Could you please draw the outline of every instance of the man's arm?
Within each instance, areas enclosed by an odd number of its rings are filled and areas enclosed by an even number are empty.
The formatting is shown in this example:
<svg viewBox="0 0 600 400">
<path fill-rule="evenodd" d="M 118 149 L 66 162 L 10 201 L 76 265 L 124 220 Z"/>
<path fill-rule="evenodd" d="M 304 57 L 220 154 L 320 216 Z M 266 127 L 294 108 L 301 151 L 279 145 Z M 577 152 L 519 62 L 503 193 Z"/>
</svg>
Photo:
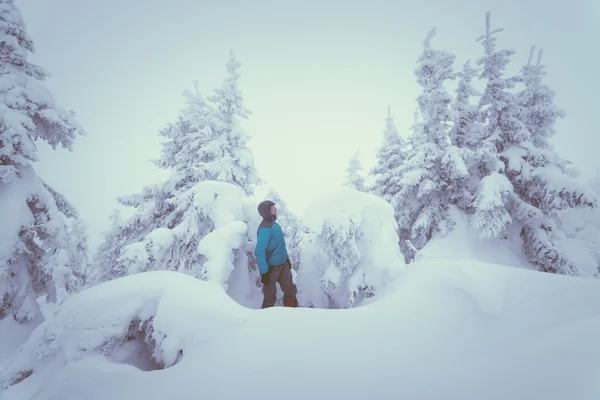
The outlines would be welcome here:
<svg viewBox="0 0 600 400">
<path fill-rule="evenodd" d="M 270 238 L 271 232 L 271 228 L 259 228 L 257 236 L 257 242 L 255 250 L 255 255 L 261 275 L 268 272 L 268 267 L 266 253 L 268 243 Z"/>
</svg>

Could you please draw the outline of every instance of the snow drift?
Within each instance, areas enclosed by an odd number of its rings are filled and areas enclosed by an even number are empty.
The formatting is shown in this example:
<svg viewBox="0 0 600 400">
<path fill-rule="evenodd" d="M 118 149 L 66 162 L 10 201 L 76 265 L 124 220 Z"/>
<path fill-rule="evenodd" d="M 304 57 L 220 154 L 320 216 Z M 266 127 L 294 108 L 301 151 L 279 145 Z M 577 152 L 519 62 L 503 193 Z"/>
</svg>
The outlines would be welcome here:
<svg viewBox="0 0 600 400">
<path fill-rule="evenodd" d="M 300 265 L 297 279 L 299 304 L 306 307 L 325 308 L 349 308 L 360 304 L 362 300 L 372 297 L 404 265 L 398 245 L 397 227 L 392 206 L 379 197 L 358 191 L 348 187 L 341 187 L 321 194 L 308 206 L 302 219 L 302 231 Z"/>
<path fill-rule="evenodd" d="M 229 299 L 221 286 L 175 272 L 150 272 L 122 278 L 88 289 L 66 300 L 56 315 L 39 326 L 2 372 L 3 400 L 31 399 L 94 400 L 143 398 L 149 400 L 215 398 L 262 398 L 317 399 L 338 398 L 504 400 L 509 399 L 592 400 L 600 393 L 600 347 L 596 346 L 600 328 L 600 284 L 599 280 L 563 276 L 464 260 L 422 260 L 399 272 L 397 281 L 364 306 L 347 310 L 289 309 L 248 310 Z M 261 386 L 266 379 L 269 383 L 268 391 Z"/>
</svg>

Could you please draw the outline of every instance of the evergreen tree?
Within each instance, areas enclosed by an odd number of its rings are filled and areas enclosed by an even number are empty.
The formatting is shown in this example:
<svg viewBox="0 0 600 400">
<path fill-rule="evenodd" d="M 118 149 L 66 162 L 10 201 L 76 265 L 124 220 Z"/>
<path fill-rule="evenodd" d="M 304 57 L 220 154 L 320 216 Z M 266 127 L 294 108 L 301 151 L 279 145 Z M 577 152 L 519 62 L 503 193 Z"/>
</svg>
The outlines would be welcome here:
<svg viewBox="0 0 600 400">
<path fill-rule="evenodd" d="M 0 318 L 10 314 L 19 321 L 35 318 L 40 313 L 35 299 L 45 294 L 48 301 L 55 301 L 78 289 L 81 284 L 81 273 L 85 257 L 85 237 L 73 238 L 72 233 L 83 234 L 84 228 L 80 223 L 70 223 L 78 220 L 73 207 L 69 205 L 64 198 L 48 186 L 37 176 L 32 163 L 38 160 L 35 142 L 42 139 L 54 148 L 60 146 L 70 150 L 77 135 L 84 134 L 73 113 L 57 107 L 51 94 L 42 82 L 49 74 L 42 68 L 27 61 L 28 54 L 34 52 L 34 45 L 26 30 L 23 19 L 13 0 L 0 0 L 0 99 L 0 222 Z"/>
<path fill-rule="evenodd" d="M 262 183 L 256 172 L 253 155 L 246 145 L 250 138 L 240 125 L 237 118 L 247 118 L 250 113 L 243 105 L 243 98 L 238 86 L 238 80 L 240 75 L 237 71 L 241 65 L 235 58 L 232 51 L 230 54 L 230 61 L 226 64 L 228 75 L 220 88 L 216 90 L 209 100 L 216 105 L 212 113 L 214 136 L 225 143 L 227 151 L 223 156 L 221 163 L 225 168 L 219 173 L 228 177 L 222 181 L 233 183 L 243 188 L 248 195 L 253 195 L 254 187 Z"/>
<path fill-rule="evenodd" d="M 400 189 L 399 181 L 401 177 L 399 171 L 405 159 L 406 146 L 406 142 L 400 135 L 397 129 L 388 106 L 388 116 L 385 120 L 385 125 L 383 139 L 382 143 L 376 154 L 376 164 L 371 173 L 374 178 L 374 182 L 371 189 L 374 194 L 389 202 Z"/>
<path fill-rule="evenodd" d="M 457 202 L 464 194 L 464 187 L 469 175 L 463 157 L 462 150 L 448 144 L 448 133 L 451 117 L 449 107 L 452 100 L 444 87 L 445 81 L 456 78 L 452 68 L 456 56 L 444 51 L 431 48 L 430 42 L 436 33 L 434 28 L 427 36 L 422 54 L 419 58 L 415 73 L 419 84 L 423 89 L 417 100 L 421 119 L 412 128 L 413 132 L 409 139 L 411 146 L 406 155 L 406 159 L 398 171 L 401 177 L 399 190 L 391 200 L 398 217 L 400 244 L 406 257 L 412 251 L 404 245 L 404 241 L 409 239 L 418 250 L 427 243 L 435 233 L 444 235 L 451 229 L 452 223 L 448 214 L 448 206 Z"/>
<path fill-rule="evenodd" d="M 346 170 L 346 180 L 344 183 L 344 185 L 352 188 L 359 191 L 366 192 L 365 179 L 361 172 L 363 170 L 362 165 L 359 158 L 359 154 L 360 150 L 357 150 L 353 156 L 349 161 L 348 166 Z"/>
<path fill-rule="evenodd" d="M 486 79 L 486 87 L 479 105 L 484 111 L 485 122 L 478 152 L 480 159 L 478 171 L 481 175 L 481 181 L 473 204 L 475 208 L 472 223 L 483 237 L 505 235 L 507 227 L 515 224 L 520 228 L 524 251 L 529 261 L 543 271 L 571 274 L 578 274 L 579 266 L 555 245 L 555 239 L 563 233 L 556 221 L 556 213 L 560 210 L 579 207 L 597 207 L 597 200 L 593 194 L 566 173 L 566 164 L 552 150 L 547 141 L 555 132 L 554 125 L 557 118 L 565 114 L 552 104 L 554 93 L 547 86 L 542 84 L 543 68 L 539 60 L 535 66 L 529 62 L 517 77 L 505 78 L 503 72 L 514 50 L 495 51 L 495 34 L 503 29 L 490 30 L 490 13 L 486 17 L 486 34 L 479 39 L 483 41 L 485 55 L 477 62 L 483 66 L 481 77 Z M 517 94 L 510 91 L 519 82 L 525 83 L 525 89 Z"/>
<path fill-rule="evenodd" d="M 166 182 L 144 188 L 141 193 L 120 197 L 117 202 L 135 210 L 133 216 L 124 221 L 120 221 L 107 233 L 96 257 L 95 272 L 98 282 L 148 270 L 164 269 L 185 272 L 205 280 L 212 273 L 208 270 L 211 264 L 205 247 L 200 248 L 201 241 L 217 229 L 232 222 L 251 222 L 244 209 L 245 194 L 252 193 L 254 185 L 260 182 L 256 174 L 251 153 L 246 146 L 248 137 L 238 125 L 237 118 L 247 116 L 237 84 L 239 63 L 232 56 L 227 65 L 229 76 L 224 83 L 207 102 L 201 95 L 196 84 L 196 92 L 185 91 L 186 105 L 175 122 L 169 124 L 160 133 L 168 139 L 163 143 L 161 158 L 155 161 L 156 166 L 173 172 Z M 245 249 L 236 247 L 231 255 L 237 262 L 243 258 L 248 265 Z"/>
<path fill-rule="evenodd" d="M 463 66 L 462 71 L 457 73 L 457 77 L 459 78 L 456 97 L 451 106 L 453 113 L 453 125 L 449 133 L 451 144 L 461 148 L 473 149 L 477 147 L 481 124 L 482 116 L 477 104 L 472 104 L 470 100 L 473 97 L 479 97 L 482 95 L 473 87 L 472 80 L 476 77 L 478 73 L 477 69 L 473 68 L 468 60 Z"/>
</svg>

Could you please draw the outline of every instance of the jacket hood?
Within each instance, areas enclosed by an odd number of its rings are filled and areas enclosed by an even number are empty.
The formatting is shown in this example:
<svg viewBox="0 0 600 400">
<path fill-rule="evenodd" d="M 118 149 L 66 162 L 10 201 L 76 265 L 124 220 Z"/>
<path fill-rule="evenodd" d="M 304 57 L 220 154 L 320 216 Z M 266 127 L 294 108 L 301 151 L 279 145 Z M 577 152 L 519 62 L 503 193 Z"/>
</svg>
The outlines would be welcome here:
<svg viewBox="0 0 600 400">
<path fill-rule="evenodd" d="M 275 205 L 275 203 L 269 200 L 265 200 L 258 205 L 257 209 L 260 216 L 266 219 L 270 219 L 273 217 L 270 213 L 270 210 L 273 205 Z"/>
</svg>

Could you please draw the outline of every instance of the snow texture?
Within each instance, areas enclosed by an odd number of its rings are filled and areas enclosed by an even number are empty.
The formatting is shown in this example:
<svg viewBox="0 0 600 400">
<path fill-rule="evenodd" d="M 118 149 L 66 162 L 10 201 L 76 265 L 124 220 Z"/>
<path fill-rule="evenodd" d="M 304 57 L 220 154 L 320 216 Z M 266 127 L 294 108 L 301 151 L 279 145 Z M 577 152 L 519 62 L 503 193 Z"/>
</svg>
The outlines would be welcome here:
<svg viewBox="0 0 600 400">
<path fill-rule="evenodd" d="M 123 278 L 85 290 L 65 301 L 58 313 L 35 330 L 29 340 L 7 364 L 0 377 L 4 389 L 3 400 L 25 399 L 48 400 L 154 399 L 247 398 L 249 387 L 255 388 L 257 376 L 269 377 L 270 388 L 260 393 L 261 399 L 279 399 L 285 391 L 291 399 L 319 399 L 338 398 L 503 400 L 507 399 L 586 400 L 595 398 L 600 389 L 597 375 L 600 368 L 600 348 L 596 345 L 600 324 L 600 281 L 562 276 L 466 260 L 423 259 L 400 271 L 397 280 L 368 305 L 348 310 L 285 309 L 249 310 L 233 302 L 219 285 L 174 272 L 151 272 Z M 302 385 L 298 385 L 298 374 L 289 372 L 289 364 L 302 371 Z M 268 339 L 270 351 L 265 352 L 263 342 Z"/>
<path fill-rule="evenodd" d="M 300 265 L 297 281 L 299 302 L 302 306 L 320 308 L 346 308 L 358 306 L 363 300 L 371 297 L 391 279 L 396 271 L 404 265 L 398 245 L 397 226 L 395 221 L 393 208 L 381 198 L 346 187 L 341 187 L 324 193 L 314 199 L 307 208 L 302 219 L 302 231 Z"/>
</svg>

